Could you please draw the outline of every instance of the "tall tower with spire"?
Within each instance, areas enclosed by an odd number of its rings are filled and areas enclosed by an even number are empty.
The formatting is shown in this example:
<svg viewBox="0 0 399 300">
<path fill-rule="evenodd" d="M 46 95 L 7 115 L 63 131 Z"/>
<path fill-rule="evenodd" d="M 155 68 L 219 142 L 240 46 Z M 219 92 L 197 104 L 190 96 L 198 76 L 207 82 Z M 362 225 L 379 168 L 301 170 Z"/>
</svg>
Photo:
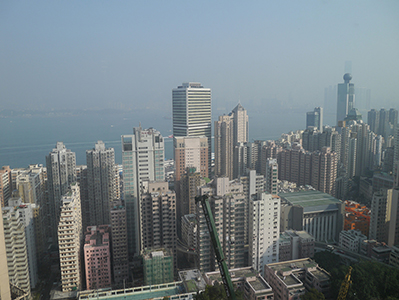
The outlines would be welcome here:
<svg viewBox="0 0 399 300">
<path fill-rule="evenodd" d="M 344 83 L 342 83 L 338 84 L 337 95 L 337 123 L 344 120 L 348 113 L 353 107 L 354 109 L 355 101 L 355 97 L 354 84 L 350 82 L 352 78 L 351 73 L 347 73 L 343 75 Z"/>
</svg>

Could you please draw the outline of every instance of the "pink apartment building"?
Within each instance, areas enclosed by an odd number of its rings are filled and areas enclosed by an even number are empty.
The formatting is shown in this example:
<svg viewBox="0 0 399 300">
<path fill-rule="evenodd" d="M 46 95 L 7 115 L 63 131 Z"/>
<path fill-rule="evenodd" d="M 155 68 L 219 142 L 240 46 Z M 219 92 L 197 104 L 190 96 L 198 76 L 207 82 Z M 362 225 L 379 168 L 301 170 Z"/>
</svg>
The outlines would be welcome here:
<svg viewBox="0 0 399 300">
<path fill-rule="evenodd" d="M 100 225 L 98 226 L 88 226 L 85 235 L 84 255 L 86 276 L 86 286 L 88 290 L 111 287 L 111 270 L 110 247 L 110 225 Z"/>
</svg>

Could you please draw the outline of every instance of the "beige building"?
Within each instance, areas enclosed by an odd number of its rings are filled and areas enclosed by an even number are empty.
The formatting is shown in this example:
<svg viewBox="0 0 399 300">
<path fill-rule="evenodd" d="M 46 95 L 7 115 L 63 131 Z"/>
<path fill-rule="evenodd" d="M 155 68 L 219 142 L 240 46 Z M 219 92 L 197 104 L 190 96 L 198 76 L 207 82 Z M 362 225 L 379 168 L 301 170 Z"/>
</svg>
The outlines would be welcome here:
<svg viewBox="0 0 399 300">
<path fill-rule="evenodd" d="M 81 272 L 81 254 L 83 246 L 83 237 L 81 215 L 80 190 L 78 184 L 76 183 L 71 185 L 70 189 L 61 199 L 62 207 L 61 205 L 60 220 L 58 226 L 58 239 L 59 247 L 60 265 L 62 289 L 63 292 L 73 291 L 81 289 L 83 280 Z"/>
<path fill-rule="evenodd" d="M 7 253 L 7 264 L 1 266 L 8 266 L 8 274 L 9 280 L 6 284 L 11 283 L 26 292 L 30 294 L 31 285 L 30 284 L 29 267 L 27 249 L 25 234 L 25 227 L 20 218 L 18 211 L 11 208 L 3 208 L 2 213 L 6 251 Z"/>
<path fill-rule="evenodd" d="M 233 128 L 234 126 L 232 117 L 228 115 L 219 116 L 219 120 L 214 122 L 215 151 L 215 176 L 224 177 L 228 177 L 231 181 L 233 178 Z"/>
</svg>

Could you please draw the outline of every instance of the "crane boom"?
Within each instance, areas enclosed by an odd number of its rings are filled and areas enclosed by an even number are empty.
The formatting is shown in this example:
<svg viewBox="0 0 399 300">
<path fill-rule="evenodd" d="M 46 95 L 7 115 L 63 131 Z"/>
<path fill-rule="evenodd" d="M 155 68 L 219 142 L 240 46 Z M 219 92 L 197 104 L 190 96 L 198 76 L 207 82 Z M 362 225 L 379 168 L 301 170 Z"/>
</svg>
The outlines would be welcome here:
<svg viewBox="0 0 399 300">
<path fill-rule="evenodd" d="M 341 285 L 339 292 L 339 294 L 337 300 L 345 300 L 351 283 L 351 274 L 352 268 L 350 265 L 348 272 L 345 276 L 345 278 Z"/>
<path fill-rule="evenodd" d="M 195 198 L 196 203 L 200 202 L 202 206 L 206 221 L 217 260 L 220 272 L 225 288 L 227 296 L 230 299 L 235 300 L 236 298 L 233 285 L 230 276 L 221 246 L 216 229 L 216 228 L 209 201 L 207 195 L 202 195 Z"/>
</svg>

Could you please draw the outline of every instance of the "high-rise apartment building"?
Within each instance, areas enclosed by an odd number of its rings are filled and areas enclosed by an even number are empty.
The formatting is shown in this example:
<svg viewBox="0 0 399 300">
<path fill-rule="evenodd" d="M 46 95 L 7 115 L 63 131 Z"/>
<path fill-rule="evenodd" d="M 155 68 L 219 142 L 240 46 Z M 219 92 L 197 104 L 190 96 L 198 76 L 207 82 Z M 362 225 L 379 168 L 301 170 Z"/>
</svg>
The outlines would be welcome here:
<svg viewBox="0 0 399 300">
<path fill-rule="evenodd" d="M 269 158 L 266 163 L 265 187 L 265 190 L 269 193 L 275 195 L 277 195 L 278 191 L 278 185 L 277 187 L 278 179 L 278 166 L 277 159 Z"/>
<path fill-rule="evenodd" d="M 249 132 L 248 117 L 247 112 L 243 106 L 239 103 L 232 111 L 231 115 L 233 119 L 233 146 L 236 146 L 238 142 L 239 143 L 247 143 L 249 140 Z"/>
<path fill-rule="evenodd" d="M 250 206 L 249 213 L 251 217 L 249 219 L 249 258 L 253 268 L 257 270 L 263 274 L 264 266 L 267 264 L 277 262 L 279 261 L 279 244 L 278 242 L 280 234 L 280 196 L 260 192 L 250 200 Z"/>
<path fill-rule="evenodd" d="M 369 124 L 370 128 L 370 130 L 377 134 L 379 134 L 379 128 L 380 112 L 374 109 L 372 109 L 368 112 L 368 116 L 367 123 Z"/>
<path fill-rule="evenodd" d="M 65 147 L 65 145 L 61 142 L 57 142 L 56 147 L 46 157 L 47 174 L 48 202 L 48 206 L 49 206 L 47 218 L 48 222 L 48 230 L 46 231 L 50 238 L 49 243 L 57 243 L 57 229 L 60 216 L 61 198 L 68 190 L 69 186 L 76 181 L 76 158 L 75 153 Z"/>
<path fill-rule="evenodd" d="M 215 148 L 215 175 L 221 177 L 228 177 L 231 181 L 233 178 L 233 134 L 234 126 L 232 117 L 228 115 L 220 116 L 217 122 L 216 120 L 214 126 Z"/>
<path fill-rule="evenodd" d="M 308 129 L 310 127 L 316 128 L 318 131 L 322 133 L 323 131 L 323 108 L 321 107 L 317 107 L 311 112 L 307 112 L 306 119 L 306 129 Z"/>
<path fill-rule="evenodd" d="M 165 248 L 170 250 L 174 257 L 174 262 L 177 263 L 176 240 L 177 240 L 176 223 L 176 195 L 174 191 L 170 191 L 168 187 L 168 182 L 154 182 L 144 181 L 142 184 L 142 193 L 140 205 L 140 250 L 147 249 Z"/>
<path fill-rule="evenodd" d="M 352 108 L 354 108 L 355 98 L 355 93 L 354 84 L 350 82 L 352 78 L 351 74 L 347 73 L 343 76 L 344 82 L 345 83 L 342 83 L 338 84 L 337 95 L 337 125 L 339 121 L 344 121 L 347 115 Z"/>
<path fill-rule="evenodd" d="M 187 214 L 194 214 L 196 209 L 195 200 L 196 195 L 197 197 L 197 188 L 202 185 L 205 181 L 199 172 L 197 172 L 195 168 L 187 168 L 186 173 L 182 176 L 178 186 L 179 194 L 177 206 L 177 211 L 178 221 L 183 216 Z"/>
<path fill-rule="evenodd" d="M 80 189 L 77 183 L 71 185 L 69 190 L 60 198 L 61 204 L 60 218 L 58 226 L 58 237 L 61 279 L 62 291 L 65 292 L 79 290 L 82 288 L 81 260 L 81 255 L 83 239 L 83 235 L 81 217 Z"/>
<path fill-rule="evenodd" d="M 4 228 L 4 234 L 7 257 L 7 264 L 2 265 L 2 269 L 8 267 L 8 273 L 9 281 L 7 284 L 11 283 L 19 287 L 30 295 L 31 288 L 30 284 L 29 267 L 25 234 L 25 227 L 20 216 L 18 211 L 14 210 L 12 207 L 2 208 L 2 216 Z"/>
<path fill-rule="evenodd" d="M 247 227 L 248 217 L 247 208 L 248 202 L 243 190 L 243 185 L 235 181 L 231 181 L 226 177 L 221 178 L 216 178 L 206 186 L 200 187 L 200 195 L 208 194 L 210 203 L 215 220 L 216 228 L 228 268 L 236 268 L 245 266 L 248 261 L 248 253 L 246 245 L 248 245 L 248 234 Z M 212 271 L 215 269 L 215 258 L 209 232 L 201 205 L 198 202 L 196 211 L 197 221 L 197 242 L 195 248 L 197 252 L 197 266 L 205 272 Z"/>
<path fill-rule="evenodd" d="M 208 163 L 211 164 L 211 138 L 212 134 L 211 129 L 211 89 L 205 88 L 199 82 L 190 82 L 185 83 L 172 90 L 173 123 L 173 137 L 186 136 L 206 136 L 208 140 Z"/>
<path fill-rule="evenodd" d="M 88 226 L 85 233 L 84 257 L 86 280 L 86 288 L 89 290 L 111 287 L 111 266 L 110 243 L 110 225 L 101 225 L 99 226 Z"/>
<path fill-rule="evenodd" d="M 123 174 L 124 196 L 127 217 L 128 239 L 128 245 L 129 255 L 140 255 L 140 214 L 139 199 L 141 199 L 141 184 L 145 181 L 165 181 L 164 162 L 164 140 L 160 132 L 152 128 L 144 129 L 140 127 L 133 128 L 133 135 L 122 135 L 122 152 Z"/>
<path fill-rule="evenodd" d="M 11 299 L 10 284 L 8 272 L 8 267 L 4 267 L 0 269 L 0 299 Z M 3 217 L 1 217 L 0 220 L 0 265 L 3 266 L 7 266 L 7 253 L 6 248 L 5 237 L 3 221 Z"/>
<path fill-rule="evenodd" d="M 111 223 L 109 218 L 111 202 L 116 199 L 115 167 L 115 156 L 113 148 L 105 148 L 105 144 L 99 140 L 96 144 L 94 149 L 86 151 L 87 171 L 87 178 L 88 196 L 89 218 L 88 225 L 93 226 L 107 224 Z"/>
<path fill-rule="evenodd" d="M 34 218 L 35 204 L 27 203 L 23 203 L 20 197 L 13 197 L 9 199 L 9 206 L 3 209 L 14 211 L 19 215 L 20 222 L 24 225 L 25 231 L 25 239 L 28 259 L 29 271 L 30 285 L 32 289 L 35 288 L 39 280 L 38 275 L 38 262 L 36 242 L 36 234 Z"/>
<path fill-rule="evenodd" d="M 175 177 L 175 181 L 180 181 L 181 177 L 187 170 L 187 168 L 195 168 L 197 172 L 199 172 L 202 177 L 209 177 L 208 158 L 208 138 L 204 136 L 200 137 L 188 137 L 174 137 Z"/>
<path fill-rule="evenodd" d="M 0 170 L 0 203 L 1 207 L 7 206 L 8 204 L 8 200 L 11 196 L 12 192 L 12 183 L 11 170 L 9 166 L 3 166 Z"/>
<path fill-rule="evenodd" d="M 129 265 L 128 254 L 127 233 L 126 210 L 124 206 L 121 201 L 114 201 L 113 206 L 110 213 L 111 217 L 111 234 L 112 244 L 111 242 L 112 250 L 112 263 L 113 269 L 114 283 L 120 286 L 129 278 Z"/>
</svg>

